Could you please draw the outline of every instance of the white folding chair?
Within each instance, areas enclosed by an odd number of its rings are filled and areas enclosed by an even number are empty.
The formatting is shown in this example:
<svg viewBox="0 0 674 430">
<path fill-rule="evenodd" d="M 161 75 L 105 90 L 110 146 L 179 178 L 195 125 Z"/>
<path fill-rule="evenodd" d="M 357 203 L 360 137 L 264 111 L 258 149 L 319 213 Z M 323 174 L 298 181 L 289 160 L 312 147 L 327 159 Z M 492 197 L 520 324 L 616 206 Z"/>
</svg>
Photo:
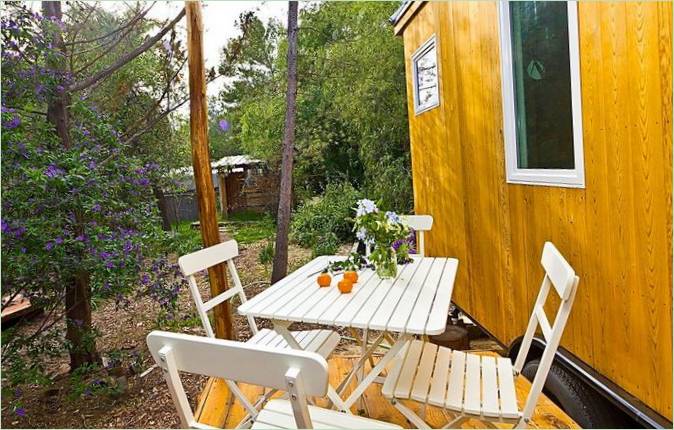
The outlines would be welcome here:
<svg viewBox="0 0 674 430">
<path fill-rule="evenodd" d="M 413 229 L 417 234 L 417 255 L 421 256 L 425 256 L 424 239 L 424 233 L 431 230 L 433 223 L 433 217 L 429 215 L 402 215 L 400 218 L 403 223 Z M 357 252 L 358 246 L 358 242 L 355 242 L 352 248 L 352 252 Z M 365 245 L 365 252 L 367 256 L 371 251 L 369 245 Z"/>
<path fill-rule="evenodd" d="M 238 273 L 234 264 L 233 259 L 238 256 L 237 241 L 231 240 L 226 242 L 203 249 L 179 258 L 178 263 L 184 276 L 188 279 L 191 294 L 206 334 L 210 337 L 214 337 L 214 333 L 207 313 L 218 305 L 236 296 L 244 303 L 246 298 Z M 225 262 L 234 284 L 224 292 L 204 302 L 201 296 L 195 277 L 196 273 Z M 308 330 L 306 331 L 292 331 L 291 334 L 305 350 L 315 352 L 326 358 L 330 355 L 340 341 L 341 337 L 337 332 L 330 330 Z M 246 344 L 265 345 L 277 348 L 291 348 L 282 336 L 273 330 L 267 329 L 258 330 L 254 318 L 248 315 L 248 321 L 252 335 Z M 257 409 L 273 392 L 268 394 L 256 405 L 252 405 L 241 393 L 236 385 L 230 381 L 226 381 L 230 389 L 248 411 L 251 419 L 256 415 Z"/>
<path fill-rule="evenodd" d="M 572 307 L 579 280 L 573 269 L 551 242 L 545 242 L 541 261 L 545 275 L 520 349 L 513 367 L 509 358 L 484 356 L 456 351 L 419 340 L 411 341 L 400 354 L 396 363 L 383 385 L 382 392 L 407 419 L 419 428 L 430 428 L 426 422 L 406 406 L 399 400 L 412 400 L 446 409 L 457 416 L 444 427 L 454 427 L 471 418 L 480 420 L 487 424 L 495 422 L 513 423 L 517 429 L 526 427 L 530 420 L 551 366 Z M 522 369 L 538 325 L 546 341 L 546 345 L 541 360 L 522 410 L 518 409 L 515 385 L 515 379 Z M 561 301 L 552 327 L 543 309 L 552 286 Z"/>
<path fill-rule="evenodd" d="M 148 347 L 155 361 L 161 368 L 178 412 L 183 428 L 214 428 L 197 422 L 186 395 L 178 372 L 197 374 L 287 391 L 289 400 L 275 399 L 268 402 L 256 416 L 252 425 L 252 429 L 297 428 L 349 428 L 388 429 L 401 428 L 392 424 L 308 405 L 306 396 L 325 396 L 328 388 L 328 366 L 326 360 L 316 353 L 290 349 L 283 349 L 262 345 L 159 331 L 154 331 L 147 336 Z"/>
<path fill-rule="evenodd" d="M 429 215 L 402 215 L 401 218 L 402 222 L 414 230 L 417 234 L 417 254 L 423 257 L 425 255 L 424 250 L 424 232 L 431 230 L 433 223 L 433 217 Z"/>
</svg>

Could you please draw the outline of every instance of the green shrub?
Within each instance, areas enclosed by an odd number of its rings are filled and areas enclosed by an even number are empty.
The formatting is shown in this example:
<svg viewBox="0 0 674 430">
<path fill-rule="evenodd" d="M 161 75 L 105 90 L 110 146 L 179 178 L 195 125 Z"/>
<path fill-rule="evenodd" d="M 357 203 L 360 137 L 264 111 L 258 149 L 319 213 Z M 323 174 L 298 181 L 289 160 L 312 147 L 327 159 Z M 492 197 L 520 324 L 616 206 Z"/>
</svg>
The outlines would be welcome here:
<svg viewBox="0 0 674 430">
<path fill-rule="evenodd" d="M 164 247 L 164 251 L 168 253 L 174 253 L 179 256 L 194 252 L 202 248 L 202 243 L 200 230 L 192 226 L 190 221 L 183 221 L 173 225 L 173 231 L 165 241 Z"/>
<path fill-rule="evenodd" d="M 361 193 L 348 183 L 341 183 L 337 184 L 328 184 L 323 196 L 307 201 L 301 205 L 295 213 L 291 225 L 291 233 L 293 240 L 302 246 L 313 250 L 314 255 L 334 254 L 340 243 L 352 240 L 353 212 L 357 200 L 361 198 Z"/>
<path fill-rule="evenodd" d="M 260 251 L 258 257 L 258 261 L 263 265 L 268 265 L 272 263 L 274 256 L 274 243 L 271 239 Z"/>
<path fill-rule="evenodd" d="M 319 238 L 312 248 L 312 257 L 315 257 L 323 255 L 332 255 L 336 254 L 338 249 L 341 242 L 340 242 L 335 234 L 331 232 L 327 232 Z"/>
</svg>

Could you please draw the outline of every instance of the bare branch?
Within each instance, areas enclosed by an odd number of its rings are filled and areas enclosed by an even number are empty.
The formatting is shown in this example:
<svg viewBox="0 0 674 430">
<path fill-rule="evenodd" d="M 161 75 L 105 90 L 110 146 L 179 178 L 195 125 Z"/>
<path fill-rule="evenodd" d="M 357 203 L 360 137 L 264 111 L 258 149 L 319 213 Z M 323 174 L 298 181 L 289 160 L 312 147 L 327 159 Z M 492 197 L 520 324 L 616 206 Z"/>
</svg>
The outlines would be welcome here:
<svg viewBox="0 0 674 430">
<path fill-rule="evenodd" d="M 184 98 L 175 105 L 169 108 L 154 118 L 144 127 L 135 133 L 122 143 L 125 145 L 132 143 L 141 136 L 146 133 L 150 131 L 157 123 L 189 101 L 189 96 Z"/>
<path fill-rule="evenodd" d="M 109 76 L 117 70 L 125 65 L 146 51 L 158 41 L 180 21 L 186 13 L 184 7 L 179 14 L 167 25 L 163 28 L 155 35 L 147 40 L 135 49 L 122 56 L 119 60 L 107 68 L 98 72 L 89 78 L 75 83 L 68 87 L 68 91 L 73 92 L 85 89 Z"/>
<path fill-rule="evenodd" d="M 184 66 L 187 61 L 187 58 L 185 58 L 168 81 L 162 94 L 158 100 L 155 103 L 152 108 L 148 109 L 146 114 L 141 118 L 140 118 L 127 128 L 127 134 L 140 124 L 146 121 L 153 112 L 160 106 L 162 102 L 166 97 L 169 93 L 172 85 L 174 81 L 182 70 Z"/>
<path fill-rule="evenodd" d="M 148 132 L 161 120 L 182 106 L 190 100 L 189 95 L 181 100 L 175 105 L 169 108 L 154 118 L 149 122 L 146 126 L 139 130 L 130 137 L 123 142 L 124 146 L 125 145 L 132 143 L 137 139 L 144 134 Z M 212 82 L 220 76 L 213 77 L 215 78 L 207 80 L 206 84 Z"/>
<path fill-rule="evenodd" d="M 72 38 L 74 41 L 77 37 L 77 36 L 82 29 L 89 21 L 94 12 L 95 12 L 96 8 L 88 5 L 86 5 L 86 6 L 89 10 L 84 19 L 79 22 L 78 23 L 74 28 L 72 32 Z M 65 47 L 66 46 L 70 45 L 68 43 L 64 43 Z"/>
<path fill-rule="evenodd" d="M 74 45 L 91 43 L 108 38 L 134 25 L 141 19 L 146 15 L 156 2 L 153 2 L 148 8 L 140 12 L 136 15 L 129 21 L 125 24 L 117 28 L 106 34 L 92 39 L 86 40 L 77 41 L 73 40 L 72 42 L 66 43 L 66 46 L 70 46 Z"/>
<path fill-rule="evenodd" d="M 75 75 L 78 75 L 90 67 L 98 62 L 99 60 L 112 51 L 129 35 L 134 28 L 134 26 L 129 26 L 126 31 L 119 36 L 116 40 L 112 41 L 107 48 L 103 50 L 91 60 L 74 72 Z"/>
</svg>

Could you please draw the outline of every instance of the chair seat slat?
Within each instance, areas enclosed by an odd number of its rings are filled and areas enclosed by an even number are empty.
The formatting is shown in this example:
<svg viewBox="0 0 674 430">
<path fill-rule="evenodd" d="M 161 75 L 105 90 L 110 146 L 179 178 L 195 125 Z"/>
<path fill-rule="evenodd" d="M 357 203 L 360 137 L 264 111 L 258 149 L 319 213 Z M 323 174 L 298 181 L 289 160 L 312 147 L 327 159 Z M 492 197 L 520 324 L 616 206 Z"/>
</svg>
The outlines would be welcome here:
<svg viewBox="0 0 674 430">
<path fill-rule="evenodd" d="M 430 379 L 434 366 L 437 353 L 437 345 L 428 342 L 424 344 L 422 355 L 412 389 L 411 398 L 417 401 L 424 403 L 426 402 L 428 396 L 430 385 Z"/>
<path fill-rule="evenodd" d="M 497 357 L 497 367 L 499 391 L 501 415 L 505 418 L 516 418 L 519 416 L 519 412 L 517 404 L 514 380 L 512 365 L 510 359 L 501 357 Z"/>
<path fill-rule="evenodd" d="M 428 398 L 428 403 L 434 406 L 443 407 L 445 402 L 445 398 L 447 391 L 447 382 L 449 377 L 450 361 L 452 349 L 440 347 L 438 350 L 434 369 L 432 377 L 430 392 Z"/>
<path fill-rule="evenodd" d="M 496 371 L 496 361 L 494 357 L 481 357 L 482 387 L 482 414 L 487 416 L 498 417 L 500 414 L 498 399 L 497 376 Z"/>
<path fill-rule="evenodd" d="M 452 351 L 451 358 L 451 367 L 448 386 L 447 397 L 445 404 L 447 408 L 457 411 L 461 411 L 463 407 L 463 396 L 465 376 L 465 366 L 466 354 L 459 351 Z"/>
</svg>

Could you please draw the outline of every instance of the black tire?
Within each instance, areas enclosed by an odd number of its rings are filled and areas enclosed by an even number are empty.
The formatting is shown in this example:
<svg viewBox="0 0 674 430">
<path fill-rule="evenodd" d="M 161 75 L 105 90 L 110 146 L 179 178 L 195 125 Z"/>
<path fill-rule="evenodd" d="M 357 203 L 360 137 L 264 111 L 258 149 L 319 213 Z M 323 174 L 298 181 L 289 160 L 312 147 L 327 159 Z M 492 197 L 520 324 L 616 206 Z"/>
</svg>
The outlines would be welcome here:
<svg viewBox="0 0 674 430">
<path fill-rule="evenodd" d="M 576 377 L 553 363 L 544 386 L 544 393 L 559 406 L 583 428 L 612 428 L 621 427 L 626 424 L 619 418 L 620 414 L 615 413 L 616 408 Z M 540 360 L 532 360 L 525 365 L 521 372 L 523 376 L 532 382 L 540 364 Z"/>
</svg>

